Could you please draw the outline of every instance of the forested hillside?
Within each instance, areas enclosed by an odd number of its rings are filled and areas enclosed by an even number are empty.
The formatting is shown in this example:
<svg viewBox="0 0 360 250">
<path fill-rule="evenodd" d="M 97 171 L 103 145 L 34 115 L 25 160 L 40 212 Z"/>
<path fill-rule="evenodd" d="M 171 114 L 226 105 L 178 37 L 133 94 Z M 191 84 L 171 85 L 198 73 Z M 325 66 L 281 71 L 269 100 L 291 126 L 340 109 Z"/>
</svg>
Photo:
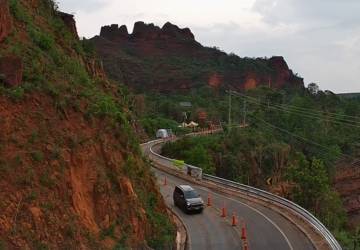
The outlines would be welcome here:
<svg viewBox="0 0 360 250">
<path fill-rule="evenodd" d="M 340 197 L 336 188 L 337 166 L 359 167 L 360 146 L 358 142 L 360 138 L 360 101 L 356 99 L 349 100 L 340 98 L 329 91 L 314 91 L 312 84 L 306 91 L 298 92 L 275 91 L 265 87 L 256 89 L 243 93 L 232 92 L 232 124 L 223 124 L 225 130 L 224 134 L 209 137 L 197 138 L 186 137 L 174 143 L 168 143 L 163 149 L 163 154 L 203 168 L 205 172 L 236 181 L 265 189 L 290 199 L 310 210 L 332 230 L 344 244 L 353 244 L 348 232 L 356 233 L 357 222 L 351 221 L 359 212 L 359 206 L 356 210 L 351 204 L 349 195 Z M 223 118 L 227 117 L 229 104 L 228 95 L 224 93 L 222 114 Z M 210 113 L 214 111 L 211 106 L 204 105 L 203 109 Z M 236 128 L 236 126 L 245 122 L 248 126 L 244 128 Z M 353 191 L 359 193 L 358 189 Z"/>
</svg>

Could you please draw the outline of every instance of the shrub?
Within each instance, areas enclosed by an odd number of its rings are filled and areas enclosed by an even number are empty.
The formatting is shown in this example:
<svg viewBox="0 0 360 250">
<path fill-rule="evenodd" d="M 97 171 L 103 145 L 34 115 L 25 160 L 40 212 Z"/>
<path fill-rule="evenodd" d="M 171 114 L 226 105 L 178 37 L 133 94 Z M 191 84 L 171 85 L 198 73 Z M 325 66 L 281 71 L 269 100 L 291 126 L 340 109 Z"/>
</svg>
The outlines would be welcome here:
<svg viewBox="0 0 360 250">
<path fill-rule="evenodd" d="M 30 17 L 23 6 L 21 5 L 20 1 L 16 0 L 10 0 L 9 3 L 10 11 L 13 16 L 18 20 L 26 23 L 30 23 Z"/>
<path fill-rule="evenodd" d="M 44 157 L 43 153 L 40 151 L 33 151 L 35 152 L 31 152 L 31 156 L 34 161 L 39 162 L 43 161 Z"/>
<path fill-rule="evenodd" d="M 28 32 L 34 43 L 41 49 L 45 51 L 47 51 L 51 49 L 54 45 L 54 40 L 49 34 L 41 32 L 41 31 L 36 29 L 32 27 L 31 26 L 28 30 Z"/>
<path fill-rule="evenodd" d="M 44 186 L 50 188 L 52 188 L 55 184 L 53 180 L 52 180 L 48 171 L 45 171 L 40 177 L 40 183 Z"/>
<path fill-rule="evenodd" d="M 25 92 L 23 87 L 7 88 L 0 86 L 0 94 L 3 94 L 7 96 L 14 102 L 18 102 L 23 99 Z"/>
<path fill-rule="evenodd" d="M 32 191 L 27 195 L 26 200 L 26 201 L 30 202 L 36 200 L 36 199 L 38 196 L 37 192 L 33 190 L 34 191 Z"/>
</svg>

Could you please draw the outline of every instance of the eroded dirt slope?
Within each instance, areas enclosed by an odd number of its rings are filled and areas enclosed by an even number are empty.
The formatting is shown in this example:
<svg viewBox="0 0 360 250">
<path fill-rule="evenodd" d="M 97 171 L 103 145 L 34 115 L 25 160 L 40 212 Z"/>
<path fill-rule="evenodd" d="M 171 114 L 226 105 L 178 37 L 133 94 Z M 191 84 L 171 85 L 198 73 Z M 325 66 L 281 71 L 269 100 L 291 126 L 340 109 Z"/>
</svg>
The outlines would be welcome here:
<svg viewBox="0 0 360 250">
<path fill-rule="evenodd" d="M 75 23 L 73 16 L 58 12 L 54 2 L 47 0 L 12 0 L 0 2 L 0 208 L 0 249 L 108 249 L 126 247 L 142 248 L 171 246 L 173 242 L 174 230 L 148 165 L 141 157 L 137 139 L 132 129 L 131 96 L 121 85 L 108 81 L 94 54 L 85 42 L 78 40 Z"/>
</svg>

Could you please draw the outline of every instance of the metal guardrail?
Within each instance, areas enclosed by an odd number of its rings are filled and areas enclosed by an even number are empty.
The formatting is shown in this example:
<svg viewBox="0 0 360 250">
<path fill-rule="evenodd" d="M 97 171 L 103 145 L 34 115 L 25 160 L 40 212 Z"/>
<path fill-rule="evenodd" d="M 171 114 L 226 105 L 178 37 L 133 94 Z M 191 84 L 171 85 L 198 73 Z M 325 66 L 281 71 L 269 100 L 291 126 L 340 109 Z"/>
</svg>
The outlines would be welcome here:
<svg viewBox="0 0 360 250">
<path fill-rule="evenodd" d="M 335 238 L 327 228 L 313 215 L 308 211 L 295 203 L 282 197 L 273 194 L 266 191 L 232 181 L 211 175 L 203 174 L 203 179 L 217 183 L 240 190 L 247 193 L 252 195 L 255 197 L 261 197 L 265 199 L 282 205 L 290 209 L 298 214 L 303 218 L 317 230 L 321 233 L 326 240 L 332 249 L 336 250 L 340 250 L 342 249 L 340 245 Z"/>
<path fill-rule="evenodd" d="M 296 213 L 312 226 L 325 238 L 329 245 L 333 250 L 342 250 L 342 248 L 338 242 L 328 229 L 313 215 L 308 211 L 295 203 L 282 197 L 278 196 L 266 191 L 249 186 L 232 181 L 211 175 L 203 174 L 202 179 L 206 180 L 229 187 L 237 189 L 242 191 L 256 198 L 260 197 L 266 200 L 274 202 L 286 207 Z M 151 145 L 150 152 L 157 157 L 167 161 L 171 162 L 174 160 L 161 155 L 153 151 Z M 162 143 L 160 141 L 156 144 Z"/>
</svg>

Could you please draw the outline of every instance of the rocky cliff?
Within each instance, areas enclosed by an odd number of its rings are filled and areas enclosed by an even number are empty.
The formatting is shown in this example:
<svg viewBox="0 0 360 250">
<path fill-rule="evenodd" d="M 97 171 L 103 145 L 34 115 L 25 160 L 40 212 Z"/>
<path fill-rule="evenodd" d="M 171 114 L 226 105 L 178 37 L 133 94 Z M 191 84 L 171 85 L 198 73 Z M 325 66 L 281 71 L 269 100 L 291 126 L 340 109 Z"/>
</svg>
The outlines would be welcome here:
<svg viewBox="0 0 360 250">
<path fill-rule="evenodd" d="M 250 89 L 260 85 L 266 85 L 276 88 L 290 87 L 303 88 L 303 79 L 295 75 L 289 68 L 283 57 L 277 56 L 269 59 L 255 58 L 241 58 L 233 54 L 229 55 L 215 48 L 204 47 L 196 41 L 193 33 L 187 28 L 182 29 L 168 22 L 162 28 L 142 22 L 136 22 L 132 34 L 129 34 L 127 27 L 123 25 L 119 27 L 115 24 L 102 27 L 100 35 L 90 39 L 94 42 L 97 52 L 103 61 L 105 70 L 111 78 L 125 83 L 137 89 L 147 89 L 167 92 L 169 91 L 186 90 L 200 86 L 208 85 L 214 88 L 232 88 L 238 90 Z"/>
<path fill-rule="evenodd" d="M 132 114 L 128 109 L 132 98 L 121 86 L 108 80 L 98 61 L 78 39 L 74 18 L 70 15 L 58 12 L 55 2 L 47 0 L 1 0 L 0 5 L 0 195 L 0 249 L 133 249 L 164 248 L 171 246 L 174 236 L 174 230 L 148 164 L 142 159 L 137 139 L 132 130 Z"/>
</svg>

